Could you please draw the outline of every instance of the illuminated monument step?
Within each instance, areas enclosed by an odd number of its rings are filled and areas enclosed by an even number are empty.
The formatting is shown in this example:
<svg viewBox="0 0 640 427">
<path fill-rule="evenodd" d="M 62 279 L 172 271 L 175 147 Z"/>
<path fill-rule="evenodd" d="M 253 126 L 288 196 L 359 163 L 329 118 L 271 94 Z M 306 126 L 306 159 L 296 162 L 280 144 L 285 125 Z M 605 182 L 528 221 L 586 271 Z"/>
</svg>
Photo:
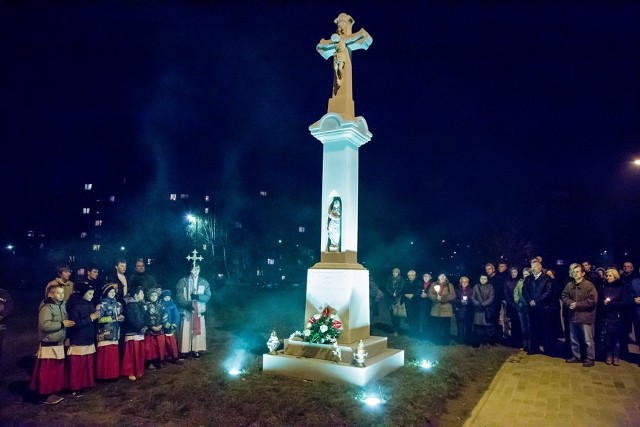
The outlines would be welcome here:
<svg viewBox="0 0 640 427">
<path fill-rule="evenodd" d="M 285 339 L 283 354 L 291 356 L 303 357 L 321 359 L 329 361 L 334 361 L 333 349 L 332 345 L 311 343 L 308 342 Z M 364 350 L 370 358 L 383 353 L 387 350 L 387 337 L 371 336 L 363 340 Z M 342 363 L 351 364 L 353 361 L 353 354 L 359 342 L 355 342 L 350 344 L 339 344 L 338 346 L 341 352 L 341 359 Z"/>
<path fill-rule="evenodd" d="M 350 384 L 358 386 L 364 386 L 371 382 L 387 376 L 404 365 L 404 350 L 388 349 L 382 353 L 370 358 L 366 359 L 364 368 L 345 363 L 340 363 L 319 359 L 287 355 L 281 350 L 275 355 L 263 354 L 263 372 L 267 374 L 281 375 L 310 380 L 315 380 L 339 384 Z"/>
</svg>

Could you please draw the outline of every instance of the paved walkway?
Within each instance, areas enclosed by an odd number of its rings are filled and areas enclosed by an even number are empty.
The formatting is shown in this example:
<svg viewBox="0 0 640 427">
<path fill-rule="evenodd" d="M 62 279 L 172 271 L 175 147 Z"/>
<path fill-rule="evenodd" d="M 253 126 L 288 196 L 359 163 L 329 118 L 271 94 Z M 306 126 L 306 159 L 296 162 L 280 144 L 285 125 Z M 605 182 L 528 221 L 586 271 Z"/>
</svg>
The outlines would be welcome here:
<svg viewBox="0 0 640 427">
<path fill-rule="evenodd" d="M 595 426 L 601 427 L 640 426 L 640 366 L 622 361 L 618 367 L 609 366 L 601 362 L 596 362 L 596 367 L 586 368 L 579 364 L 566 364 L 563 359 L 537 355 L 529 356 L 522 351 L 509 359 L 502 367 L 464 425 L 465 427 L 516 426 L 572 427 Z"/>
</svg>

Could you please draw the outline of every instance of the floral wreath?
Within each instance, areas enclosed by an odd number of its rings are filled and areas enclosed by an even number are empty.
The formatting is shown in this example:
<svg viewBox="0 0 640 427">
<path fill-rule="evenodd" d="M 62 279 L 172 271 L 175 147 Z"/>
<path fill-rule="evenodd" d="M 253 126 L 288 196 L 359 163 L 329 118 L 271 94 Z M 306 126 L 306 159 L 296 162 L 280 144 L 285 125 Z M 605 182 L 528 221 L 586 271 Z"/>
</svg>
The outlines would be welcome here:
<svg viewBox="0 0 640 427">
<path fill-rule="evenodd" d="M 324 344 L 327 343 L 336 343 L 342 329 L 342 322 L 336 319 L 336 316 L 331 311 L 329 307 L 325 307 L 321 312 L 310 317 L 303 332 L 299 331 L 292 333 L 289 339 L 293 339 L 298 336 L 307 342 Z"/>
</svg>

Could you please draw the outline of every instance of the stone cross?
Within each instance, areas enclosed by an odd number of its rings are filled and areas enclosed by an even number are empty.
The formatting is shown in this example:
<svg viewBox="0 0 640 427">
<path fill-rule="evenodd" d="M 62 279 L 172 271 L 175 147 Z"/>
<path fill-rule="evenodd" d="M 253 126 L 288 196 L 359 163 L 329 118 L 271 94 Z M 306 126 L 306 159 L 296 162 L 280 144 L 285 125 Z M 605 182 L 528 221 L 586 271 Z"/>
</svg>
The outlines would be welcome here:
<svg viewBox="0 0 640 427">
<path fill-rule="evenodd" d="M 193 267 L 195 267 L 197 262 L 203 260 L 203 257 L 199 255 L 196 249 L 194 249 L 191 254 L 193 254 L 186 257 L 187 260 L 192 261 Z"/>
<path fill-rule="evenodd" d="M 345 119 L 349 120 L 355 118 L 355 110 L 352 89 L 351 51 L 359 49 L 368 49 L 372 42 L 372 38 L 364 29 L 360 29 L 357 33 L 352 33 L 352 27 L 355 22 L 352 17 L 345 13 L 340 13 L 334 21 L 336 25 L 336 30 L 329 40 L 321 39 L 316 48 L 322 57 L 326 59 L 333 57 L 334 78 L 332 96 L 329 100 L 328 109 L 327 113 L 334 112 L 339 114 Z"/>
</svg>

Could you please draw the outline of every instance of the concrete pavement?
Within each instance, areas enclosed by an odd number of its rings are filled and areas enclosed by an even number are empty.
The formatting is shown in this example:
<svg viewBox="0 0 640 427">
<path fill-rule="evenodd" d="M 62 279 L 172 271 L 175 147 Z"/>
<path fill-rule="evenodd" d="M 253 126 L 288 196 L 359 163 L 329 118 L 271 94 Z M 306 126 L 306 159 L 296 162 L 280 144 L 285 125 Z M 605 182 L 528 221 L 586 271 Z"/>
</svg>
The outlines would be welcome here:
<svg viewBox="0 0 640 427">
<path fill-rule="evenodd" d="M 468 427 L 485 426 L 518 426 L 571 427 L 596 426 L 601 427 L 640 426 L 640 366 L 622 360 L 617 368 L 597 361 L 595 367 L 587 368 L 579 364 L 566 364 L 563 359 L 537 355 L 530 356 L 522 351 L 507 360 L 502 367 L 464 425 Z"/>
</svg>

